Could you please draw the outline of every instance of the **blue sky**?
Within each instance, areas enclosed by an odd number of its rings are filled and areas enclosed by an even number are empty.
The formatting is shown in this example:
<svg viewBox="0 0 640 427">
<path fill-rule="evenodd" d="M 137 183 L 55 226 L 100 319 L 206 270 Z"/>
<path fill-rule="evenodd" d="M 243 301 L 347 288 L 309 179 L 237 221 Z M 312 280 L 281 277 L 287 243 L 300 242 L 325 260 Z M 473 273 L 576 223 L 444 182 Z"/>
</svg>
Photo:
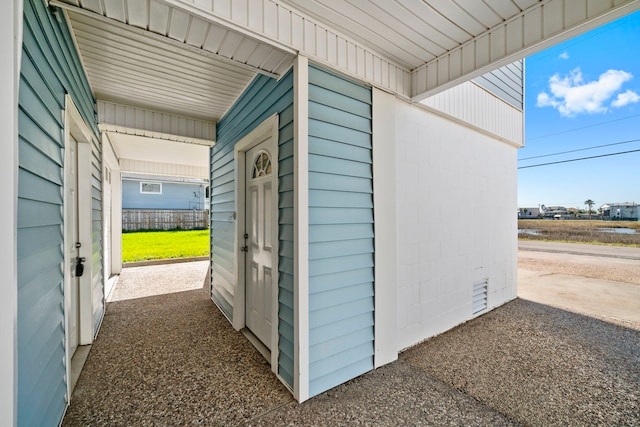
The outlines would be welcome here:
<svg viewBox="0 0 640 427">
<path fill-rule="evenodd" d="M 525 147 L 518 151 L 518 167 L 640 149 L 640 11 L 534 55 L 526 58 L 525 135 Z M 529 207 L 559 205 L 584 209 L 584 201 L 591 198 L 598 207 L 605 203 L 620 202 L 640 202 L 640 151 L 633 153 L 552 165 L 518 169 L 518 207 Z M 606 147 L 532 159 L 527 158 L 598 146 L 606 144 L 616 144 Z M 637 142 L 617 144 L 633 140 Z"/>
</svg>

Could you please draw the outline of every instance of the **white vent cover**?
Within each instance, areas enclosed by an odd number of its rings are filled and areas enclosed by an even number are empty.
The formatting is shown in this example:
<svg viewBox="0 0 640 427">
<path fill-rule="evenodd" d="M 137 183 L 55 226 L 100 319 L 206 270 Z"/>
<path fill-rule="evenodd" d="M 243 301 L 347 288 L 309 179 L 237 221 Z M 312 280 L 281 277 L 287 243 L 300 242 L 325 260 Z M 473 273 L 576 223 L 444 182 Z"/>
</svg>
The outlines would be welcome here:
<svg viewBox="0 0 640 427">
<path fill-rule="evenodd" d="M 488 282 L 488 278 L 478 282 L 473 285 L 472 301 L 472 305 L 473 315 L 477 314 L 487 309 Z"/>
</svg>

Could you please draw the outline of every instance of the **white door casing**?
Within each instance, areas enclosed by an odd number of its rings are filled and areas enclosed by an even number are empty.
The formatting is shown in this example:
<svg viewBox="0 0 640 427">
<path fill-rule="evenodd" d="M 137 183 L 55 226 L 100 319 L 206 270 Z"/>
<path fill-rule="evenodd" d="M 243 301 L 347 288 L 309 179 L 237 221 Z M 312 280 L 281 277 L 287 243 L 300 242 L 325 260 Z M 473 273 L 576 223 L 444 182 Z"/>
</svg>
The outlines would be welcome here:
<svg viewBox="0 0 640 427">
<path fill-rule="evenodd" d="M 63 239 L 64 261 L 63 275 L 64 279 L 65 340 L 67 376 L 67 402 L 71 398 L 71 361 L 77 345 L 92 344 L 94 328 L 91 279 L 92 275 L 91 266 L 91 235 L 92 231 L 91 216 L 91 142 L 94 136 L 82 118 L 70 97 L 66 95 L 65 125 L 64 181 L 63 190 Z M 77 257 L 84 257 L 84 274 L 80 277 L 76 277 L 75 272 Z"/>
<path fill-rule="evenodd" d="M 271 227 L 273 208 L 272 204 L 275 182 L 273 172 L 273 152 L 265 148 L 270 144 L 270 137 L 245 153 L 245 165 L 245 244 L 244 248 L 246 255 L 245 261 L 246 325 L 267 348 L 271 350 L 272 306 L 272 295 L 275 291 L 273 280 L 273 237 Z"/>
<path fill-rule="evenodd" d="M 68 329 L 67 333 L 69 342 L 68 352 L 72 358 L 78 346 L 79 318 L 79 282 L 76 276 L 75 271 L 77 260 L 79 256 L 79 248 L 75 245 L 79 242 L 78 225 L 78 194 L 77 190 L 78 186 L 77 163 L 77 142 L 73 136 L 69 136 L 66 144 L 65 161 L 65 190 L 66 194 L 65 217 L 66 234 L 65 239 L 65 247 L 68 254 L 65 264 L 65 275 L 69 275 L 69 295 L 68 320 Z"/>
<path fill-rule="evenodd" d="M 250 186 L 248 166 L 252 166 L 252 158 L 249 152 L 258 145 L 271 156 L 271 196 L 268 205 L 270 214 L 263 216 L 265 229 L 270 229 L 268 236 L 271 241 L 269 253 L 271 258 L 270 267 L 271 289 L 264 295 L 271 300 L 260 310 L 270 310 L 271 325 L 262 332 L 262 338 L 258 338 L 267 342 L 271 350 L 270 355 L 271 369 L 277 376 L 278 348 L 278 249 L 279 245 L 278 234 L 278 116 L 276 113 L 259 125 L 237 143 L 234 148 L 236 192 L 236 236 L 235 243 L 236 287 L 234 295 L 233 314 L 233 327 L 237 330 L 241 330 L 247 327 L 248 312 L 250 304 L 247 293 L 248 287 L 246 278 L 248 271 L 249 255 L 241 249 L 249 244 L 245 242 L 244 236 L 246 232 L 248 208 L 246 204 L 247 198 L 246 193 Z M 251 298 L 257 296 L 253 289 L 249 291 Z M 266 329 L 270 329 L 270 338 L 265 338 Z M 265 257 L 267 252 L 262 252 L 259 257 Z M 269 261 L 264 261 L 265 266 Z"/>
</svg>

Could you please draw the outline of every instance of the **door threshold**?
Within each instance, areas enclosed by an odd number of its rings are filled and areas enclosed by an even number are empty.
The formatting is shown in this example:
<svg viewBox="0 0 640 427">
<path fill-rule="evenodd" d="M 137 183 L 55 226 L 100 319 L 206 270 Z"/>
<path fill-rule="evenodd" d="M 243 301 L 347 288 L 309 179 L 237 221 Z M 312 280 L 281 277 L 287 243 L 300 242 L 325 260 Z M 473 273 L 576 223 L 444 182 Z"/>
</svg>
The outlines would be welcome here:
<svg viewBox="0 0 640 427">
<path fill-rule="evenodd" d="M 71 394 L 72 394 L 78 380 L 83 367 L 86 361 L 90 351 L 91 345 L 81 345 L 83 346 L 78 346 L 71 360 L 70 386 Z"/>
<path fill-rule="evenodd" d="M 271 363 L 271 353 L 264 343 L 257 338 L 249 329 L 245 327 L 241 331 L 245 336 L 253 345 L 268 362 Z"/>
</svg>

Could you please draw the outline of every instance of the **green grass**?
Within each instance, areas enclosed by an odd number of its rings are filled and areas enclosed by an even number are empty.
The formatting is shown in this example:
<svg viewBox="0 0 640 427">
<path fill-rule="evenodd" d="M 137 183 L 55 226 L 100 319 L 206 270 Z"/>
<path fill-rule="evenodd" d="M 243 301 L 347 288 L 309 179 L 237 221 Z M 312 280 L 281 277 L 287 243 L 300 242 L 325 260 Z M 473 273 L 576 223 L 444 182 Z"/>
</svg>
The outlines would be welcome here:
<svg viewBox="0 0 640 427">
<path fill-rule="evenodd" d="M 122 238 L 122 252 L 123 262 L 131 262 L 147 260 L 204 256 L 209 255 L 209 230 L 188 230 L 186 231 L 152 231 L 123 233 Z"/>
</svg>

